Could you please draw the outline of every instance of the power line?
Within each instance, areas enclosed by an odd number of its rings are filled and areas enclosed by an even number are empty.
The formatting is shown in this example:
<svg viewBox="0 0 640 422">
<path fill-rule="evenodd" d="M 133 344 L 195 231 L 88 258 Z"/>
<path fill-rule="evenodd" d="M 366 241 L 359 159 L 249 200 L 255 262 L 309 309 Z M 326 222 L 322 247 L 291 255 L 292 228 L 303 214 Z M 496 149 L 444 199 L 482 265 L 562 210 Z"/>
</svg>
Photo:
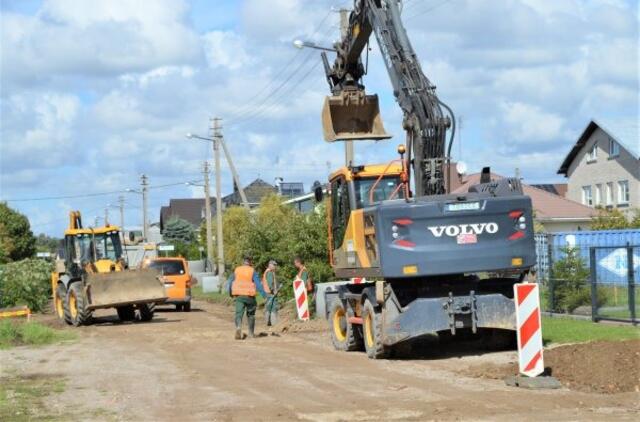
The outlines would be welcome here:
<svg viewBox="0 0 640 422">
<path fill-rule="evenodd" d="M 406 18 L 405 21 L 408 21 L 432 11 L 454 0 L 445 0 L 432 6 L 422 10 Z"/>
<path fill-rule="evenodd" d="M 227 125 L 231 124 L 231 125 L 247 121 L 254 117 L 263 113 L 265 108 L 271 107 L 267 103 L 272 100 L 274 96 L 290 82 L 305 66 L 314 53 L 313 51 L 309 51 L 304 57 L 301 63 L 296 66 L 281 83 L 265 96 L 257 105 L 251 106 L 245 111 L 231 118 L 226 121 Z M 312 38 L 316 35 L 328 17 L 331 13 L 330 10 L 312 32 Z M 329 32 L 333 28 L 329 27 L 327 31 L 323 34 L 322 39 L 326 38 Z M 288 65 L 284 67 L 282 73 L 286 70 L 293 61 L 293 59 Z M 295 57 L 299 57 L 299 51 L 295 56 Z M 274 79 L 270 85 L 274 83 Z"/>
<path fill-rule="evenodd" d="M 81 194 L 58 196 L 40 197 L 28 198 L 6 199 L 2 199 L 2 201 L 11 202 L 30 202 L 41 201 L 54 200 L 69 199 L 86 198 L 104 196 L 131 192 L 131 190 L 123 189 L 120 190 L 112 191 Z M 168 187 L 173 186 L 183 185 L 188 182 L 194 182 L 192 179 L 187 181 L 177 182 L 166 184 L 149 186 L 149 189 L 156 189 Z"/>
</svg>

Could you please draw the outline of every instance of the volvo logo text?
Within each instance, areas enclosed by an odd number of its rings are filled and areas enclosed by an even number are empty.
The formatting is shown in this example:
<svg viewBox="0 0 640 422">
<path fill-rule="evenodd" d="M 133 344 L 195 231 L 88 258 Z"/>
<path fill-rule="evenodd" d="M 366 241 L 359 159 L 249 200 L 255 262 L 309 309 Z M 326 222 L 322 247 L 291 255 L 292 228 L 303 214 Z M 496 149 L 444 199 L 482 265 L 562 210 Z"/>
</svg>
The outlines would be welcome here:
<svg viewBox="0 0 640 422">
<path fill-rule="evenodd" d="M 444 234 L 451 237 L 455 237 L 461 234 L 474 234 L 479 235 L 486 232 L 486 233 L 493 234 L 498 232 L 498 224 L 494 222 L 487 223 L 463 224 L 458 225 L 438 226 L 430 226 L 426 228 L 436 237 L 440 237 Z"/>
</svg>

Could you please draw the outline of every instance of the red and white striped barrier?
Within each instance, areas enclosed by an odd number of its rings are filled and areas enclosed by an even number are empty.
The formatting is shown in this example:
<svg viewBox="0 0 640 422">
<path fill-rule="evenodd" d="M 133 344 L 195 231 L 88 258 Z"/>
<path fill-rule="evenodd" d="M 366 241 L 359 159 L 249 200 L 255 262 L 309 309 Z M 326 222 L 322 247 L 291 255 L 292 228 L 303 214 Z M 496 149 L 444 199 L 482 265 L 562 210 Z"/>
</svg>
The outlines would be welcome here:
<svg viewBox="0 0 640 422">
<path fill-rule="evenodd" d="M 541 328 L 541 320 L 539 290 L 538 285 L 534 283 L 522 283 L 514 285 L 514 294 L 516 314 L 519 370 L 520 373 L 529 377 L 534 377 L 544 372 L 543 353 L 543 346 Z"/>
<path fill-rule="evenodd" d="M 304 282 L 300 278 L 296 278 L 293 282 L 294 293 L 295 297 L 296 304 L 298 317 L 300 320 L 307 321 L 309 320 L 309 315 L 307 295 L 306 287 Z"/>
</svg>

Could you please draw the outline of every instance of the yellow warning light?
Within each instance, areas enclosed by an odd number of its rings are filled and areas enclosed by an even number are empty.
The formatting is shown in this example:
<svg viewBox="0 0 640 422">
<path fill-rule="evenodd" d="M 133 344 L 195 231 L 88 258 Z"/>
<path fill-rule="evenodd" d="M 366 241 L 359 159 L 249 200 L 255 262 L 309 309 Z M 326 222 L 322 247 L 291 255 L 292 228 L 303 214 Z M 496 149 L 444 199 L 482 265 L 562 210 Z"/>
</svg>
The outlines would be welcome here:
<svg viewBox="0 0 640 422">
<path fill-rule="evenodd" d="M 418 270 L 417 266 L 415 265 L 412 265 L 408 266 L 404 266 L 403 269 L 403 274 L 407 275 L 416 274 L 417 274 Z"/>
<path fill-rule="evenodd" d="M 514 266 L 522 266 L 523 262 L 523 259 L 520 257 L 516 257 L 511 259 L 511 265 Z"/>
<path fill-rule="evenodd" d="M 406 148 L 404 144 L 399 144 L 397 148 L 397 152 L 401 155 L 405 154 L 406 150 Z"/>
</svg>

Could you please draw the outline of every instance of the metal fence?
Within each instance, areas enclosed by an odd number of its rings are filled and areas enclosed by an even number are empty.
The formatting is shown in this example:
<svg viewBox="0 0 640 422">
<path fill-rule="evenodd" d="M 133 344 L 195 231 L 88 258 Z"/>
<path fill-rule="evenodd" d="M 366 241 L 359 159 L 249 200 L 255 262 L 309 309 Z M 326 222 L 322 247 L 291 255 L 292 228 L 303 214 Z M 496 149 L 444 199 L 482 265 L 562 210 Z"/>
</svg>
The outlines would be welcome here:
<svg viewBox="0 0 640 422">
<path fill-rule="evenodd" d="M 550 242 L 538 243 L 538 279 L 541 285 L 542 303 L 543 310 L 548 312 L 570 314 L 590 318 L 594 321 L 606 320 L 630 322 L 637 324 L 640 313 L 638 306 L 640 299 L 637 287 L 640 276 L 640 245 L 623 245 L 593 246 L 580 245 L 570 246 L 556 246 Z M 540 260 L 541 254 L 547 255 L 545 261 Z"/>
<path fill-rule="evenodd" d="M 604 320 L 620 321 L 638 323 L 638 305 L 640 301 L 636 294 L 640 269 L 640 246 L 627 245 L 622 247 L 603 246 L 590 248 L 590 276 L 592 317 L 593 321 Z"/>
</svg>

